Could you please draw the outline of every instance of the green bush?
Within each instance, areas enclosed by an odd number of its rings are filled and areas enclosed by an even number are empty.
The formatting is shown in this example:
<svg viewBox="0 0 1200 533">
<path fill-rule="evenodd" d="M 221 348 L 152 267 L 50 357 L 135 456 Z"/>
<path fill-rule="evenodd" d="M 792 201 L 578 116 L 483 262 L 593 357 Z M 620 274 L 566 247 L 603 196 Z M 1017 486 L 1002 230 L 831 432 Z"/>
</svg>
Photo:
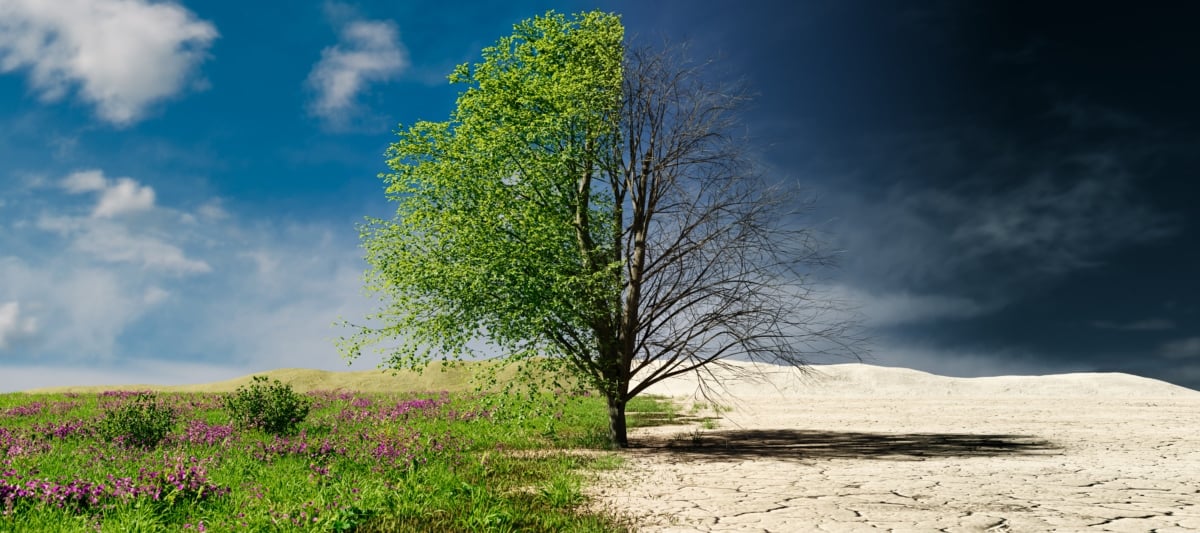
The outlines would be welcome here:
<svg viewBox="0 0 1200 533">
<path fill-rule="evenodd" d="M 98 428 L 100 435 L 109 441 L 117 442 L 125 446 L 147 448 L 154 448 L 169 434 L 176 421 L 176 413 L 169 407 L 159 402 L 153 393 L 138 393 L 128 400 L 106 408 Z"/>
<path fill-rule="evenodd" d="M 291 386 L 276 380 L 270 384 L 266 376 L 253 376 L 253 382 L 247 387 L 239 387 L 234 395 L 225 397 L 224 404 L 234 421 L 244 427 L 255 427 L 274 435 L 283 435 L 293 433 L 300 422 L 306 418 L 311 406 L 311 400 L 294 391 Z"/>
</svg>

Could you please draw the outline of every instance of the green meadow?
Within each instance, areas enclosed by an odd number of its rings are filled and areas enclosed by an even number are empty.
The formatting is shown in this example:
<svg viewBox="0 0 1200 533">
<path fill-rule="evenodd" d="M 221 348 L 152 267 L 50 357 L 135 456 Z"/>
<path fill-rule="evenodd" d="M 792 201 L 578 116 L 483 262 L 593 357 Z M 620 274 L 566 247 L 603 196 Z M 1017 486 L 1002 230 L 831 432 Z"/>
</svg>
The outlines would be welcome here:
<svg viewBox="0 0 1200 533">
<path fill-rule="evenodd" d="M 588 505 L 582 487 L 593 472 L 621 467 L 622 457 L 608 450 L 605 402 L 596 395 L 549 390 L 527 393 L 476 392 L 467 384 L 469 371 L 461 366 L 423 373 L 280 371 L 269 373 L 277 396 L 261 396 L 247 404 L 231 402 L 266 382 L 252 382 L 250 377 L 215 384 L 180 387 L 93 387 L 0 395 L 0 531 L 476 531 L 625 531 L 629 525 L 620 515 Z M 281 430 L 246 418 L 267 413 L 286 396 L 307 410 Z M 659 398 L 635 400 L 630 411 L 669 413 L 674 407 Z"/>
</svg>

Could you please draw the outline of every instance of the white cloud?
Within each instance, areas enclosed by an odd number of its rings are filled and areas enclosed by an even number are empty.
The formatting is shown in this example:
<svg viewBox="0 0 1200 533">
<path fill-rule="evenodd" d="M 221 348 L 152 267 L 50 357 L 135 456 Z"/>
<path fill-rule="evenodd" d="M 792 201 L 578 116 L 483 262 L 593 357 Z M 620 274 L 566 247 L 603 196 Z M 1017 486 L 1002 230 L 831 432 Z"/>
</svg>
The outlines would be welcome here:
<svg viewBox="0 0 1200 533">
<path fill-rule="evenodd" d="M 105 262 L 134 264 L 146 269 L 181 275 L 205 273 L 213 270 L 206 261 L 191 258 L 177 245 L 166 241 L 163 237 L 174 234 L 141 220 L 139 224 L 119 219 L 120 215 L 139 213 L 153 214 L 158 209 L 155 205 L 156 196 L 153 188 L 126 177 L 110 180 L 99 169 L 72 173 L 58 184 L 71 194 L 98 193 L 98 199 L 89 217 L 65 216 L 43 213 L 36 221 L 36 228 L 54 232 L 71 239 L 72 248 Z M 174 210 L 161 210 L 172 214 Z"/>
<path fill-rule="evenodd" d="M 84 354 L 97 358 L 110 358 L 118 354 L 117 339 L 127 326 L 139 319 L 148 309 L 132 291 L 129 285 L 136 282 L 124 279 L 116 272 L 95 268 L 73 269 L 54 281 L 57 285 L 54 291 L 54 307 L 65 312 L 69 322 L 75 326 L 71 332 L 64 332 L 63 338 L 50 339 L 51 343 L 60 347 L 78 346 Z"/>
<path fill-rule="evenodd" d="M 111 270 L 56 262 L 31 262 L 9 257 L 0 259 L 0 279 L 6 280 L 3 297 L 15 297 L 22 302 L 21 314 L 27 306 L 40 318 L 34 325 L 53 324 L 53 331 L 40 327 L 24 332 L 21 352 L 8 351 L 9 356 L 36 357 L 43 354 L 57 354 L 69 361 L 111 358 L 117 350 L 117 337 L 149 309 L 134 292 L 139 280 Z M 12 347 L 0 346 L 0 354 Z"/>
<path fill-rule="evenodd" d="M 181 248 L 153 237 L 132 235 L 126 226 L 91 223 L 79 234 L 73 243 L 73 248 L 87 253 L 106 262 L 136 264 L 148 269 L 154 269 L 175 274 L 196 274 L 210 272 L 212 269 L 206 261 L 188 258 Z"/>
<path fill-rule="evenodd" d="M 357 99 L 370 83 L 390 80 L 398 76 L 408 68 L 410 63 L 407 50 L 400 40 L 397 26 L 392 21 L 354 20 L 341 25 L 338 45 L 323 49 L 319 62 L 315 64 L 307 79 L 308 86 L 315 91 L 315 100 L 310 103 L 310 112 L 334 125 L 344 125 L 348 118 L 359 112 Z"/>
<path fill-rule="evenodd" d="M 135 181 L 127 178 L 120 178 L 114 185 L 104 190 L 100 197 L 93 213 L 94 217 L 110 218 L 120 214 L 145 210 L 153 208 L 155 200 L 155 194 L 152 188 L 138 185 Z"/>
<path fill-rule="evenodd" d="M 95 105 L 100 118 L 121 127 L 143 118 L 149 106 L 181 93 L 193 78 L 195 69 L 207 56 L 207 50 L 218 34 L 214 26 L 175 2 L 154 2 L 146 0 L 0 0 L 0 73 L 27 69 L 29 85 L 46 101 L 57 101 L 76 88 L 78 98 Z"/>
<path fill-rule="evenodd" d="M 1200 358 L 1200 337 L 1189 337 L 1165 343 L 1160 350 L 1161 356 L 1171 359 L 1181 359 Z"/>
<path fill-rule="evenodd" d="M 147 269 L 176 274 L 194 274 L 210 272 L 212 267 L 205 261 L 189 258 L 179 246 L 166 242 L 155 236 L 133 234 L 130 226 L 116 222 L 69 217 L 43 216 L 37 220 L 36 227 L 43 230 L 55 232 L 71 239 L 71 249 L 83 252 L 94 258 L 110 263 L 125 263 L 137 265 Z"/>
<path fill-rule="evenodd" d="M 36 221 L 35 226 L 39 229 L 54 232 L 64 236 L 68 236 L 72 233 L 86 226 L 86 221 L 82 219 L 62 216 L 44 215 Z"/>
<path fill-rule="evenodd" d="M 0 349 L 6 348 L 14 341 L 34 335 L 37 331 L 37 322 L 35 318 L 22 317 L 18 301 L 0 303 Z"/>
<path fill-rule="evenodd" d="M 179 246 L 163 240 L 163 236 L 154 234 L 155 224 L 138 224 L 115 219 L 122 215 L 156 211 L 154 188 L 129 178 L 106 179 L 102 170 L 85 170 L 67 176 L 59 185 L 70 193 L 98 192 L 98 198 L 89 218 L 45 214 L 37 218 L 36 227 L 72 238 L 72 248 L 108 263 L 129 263 L 139 265 L 146 269 L 179 275 L 209 273 L 211 266 L 203 260 L 189 258 Z"/>
<path fill-rule="evenodd" d="M 225 219 L 229 217 L 229 213 L 224 208 L 220 199 L 212 199 L 202 204 L 197 210 L 197 213 L 202 219 L 210 221 L 217 221 Z"/>
<path fill-rule="evenodd" d="M 106 179 L 103 172 L 98 170 L 88 170 L 73 173 L 61 181 L 62 188 L 73 194 L 79 194 L 87 192 L 99 192 L 99 198 L 91 216 L 97 218 L 111 218 L 118 215 L 152 209 L 155 203 L 155 192 L 151 187 L 143 185 L 128 177 L 122 177 L 113 181 Z"/>
<path fill-rule="evenodd" d="M 103 191 L 107 186 L 107 181 L 102 171 L 96 170 L 74 172 L 61 182 L 62 187 L 69 192 L 77 194 L 86 192 Z"/>
<path fill-rule="evenodd" d="M 148 287 L 144 293 L 143 302 L 147 305 L 153 306 L 166 300 L 172 293 L 157 286 Z"/>
<path fill-rule="evenodd" d="M 362 282 L 357 253 L 348 248 L 343 251 L 320 246 L 322 258 L 310 257 L 311 251 L 302 248 L 276 251 L 285 266 L 269 273 L 255 272 L 246 276 L 234 289 L 223 295 L 219 313 L 209 316 L 205 327 L 224 336 L 227 341 L 234 343 L 240 356 L 256 365 L 273 368 L 284 367 L 299 367 L 345 369 L 346 362 L 341 359 L 332 341 L 340 333 L 334 324 L 339 318 L 360 319 L 372 311 L 370 300 L 360 295 Z M 368 356 L 358 362 L 360 367 L 370 368 L 381 362 Z"/>
<path fill-rule="evenodd" d="M 268 277 L 275 273 L 281 262 L 268 251 L 264 250 L 255 250 L 242 253 L 241 255 L 253 261 L 256 267 L 257 273 L 261 276 Z"/>
</svg>

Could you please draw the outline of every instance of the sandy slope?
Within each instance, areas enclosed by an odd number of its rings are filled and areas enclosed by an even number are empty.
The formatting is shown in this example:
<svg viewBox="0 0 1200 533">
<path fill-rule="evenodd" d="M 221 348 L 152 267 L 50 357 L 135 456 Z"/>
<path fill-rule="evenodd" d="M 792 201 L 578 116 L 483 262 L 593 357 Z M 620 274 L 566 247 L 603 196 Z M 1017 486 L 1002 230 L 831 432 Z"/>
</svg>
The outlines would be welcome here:
<svg viewBox="0 0 1200 533">
<path fill-rule="evenodd" d="M 784 369 L 768 368 L 765 381 L 732 383 L 724 373 L 733 411 L 719 415 L 718 428 L 660 427 L 635 432 L 626 470 L 604 475 L 592 490 L 600 505 L 633 514 L 651 531 L 1200 531 L 1200 393 L 1154 380 L 1119 374 L 1076 374 L 1052 376 L 955 379 L 910 370 L 858 365 L 821 367 L 822 379 L 813 380 Z M 679 378 L 655 387 L 654 391 L 692 401 L 696 381 Z"/>
</svg>

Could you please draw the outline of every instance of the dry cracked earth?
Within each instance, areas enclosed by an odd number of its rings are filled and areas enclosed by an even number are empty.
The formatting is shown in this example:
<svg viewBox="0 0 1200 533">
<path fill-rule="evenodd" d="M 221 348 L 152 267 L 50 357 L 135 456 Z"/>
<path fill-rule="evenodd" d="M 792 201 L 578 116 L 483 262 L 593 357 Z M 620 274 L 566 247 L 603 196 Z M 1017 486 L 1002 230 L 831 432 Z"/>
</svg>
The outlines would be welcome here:
<svg viewBox="0 0 1200 533">
<path fill-rule="evenodd" d="M 632 516 L 642 532 L 710 531 L 831 532 L 885 531 L 1002 532 L 1077 531 L 1166 532 L 1200 531 L 1200 395 L 1168 398 L 1038 397 L 830 397 L 766 394 L 735 401 L 728 413 L 697 412 L 719 418 L 705 430 L 696 416 L 689 426 L 661 426 L 635 431 L 625 469 L 605 474 L 589 489 L 597 504 Z"/>
</svg>

